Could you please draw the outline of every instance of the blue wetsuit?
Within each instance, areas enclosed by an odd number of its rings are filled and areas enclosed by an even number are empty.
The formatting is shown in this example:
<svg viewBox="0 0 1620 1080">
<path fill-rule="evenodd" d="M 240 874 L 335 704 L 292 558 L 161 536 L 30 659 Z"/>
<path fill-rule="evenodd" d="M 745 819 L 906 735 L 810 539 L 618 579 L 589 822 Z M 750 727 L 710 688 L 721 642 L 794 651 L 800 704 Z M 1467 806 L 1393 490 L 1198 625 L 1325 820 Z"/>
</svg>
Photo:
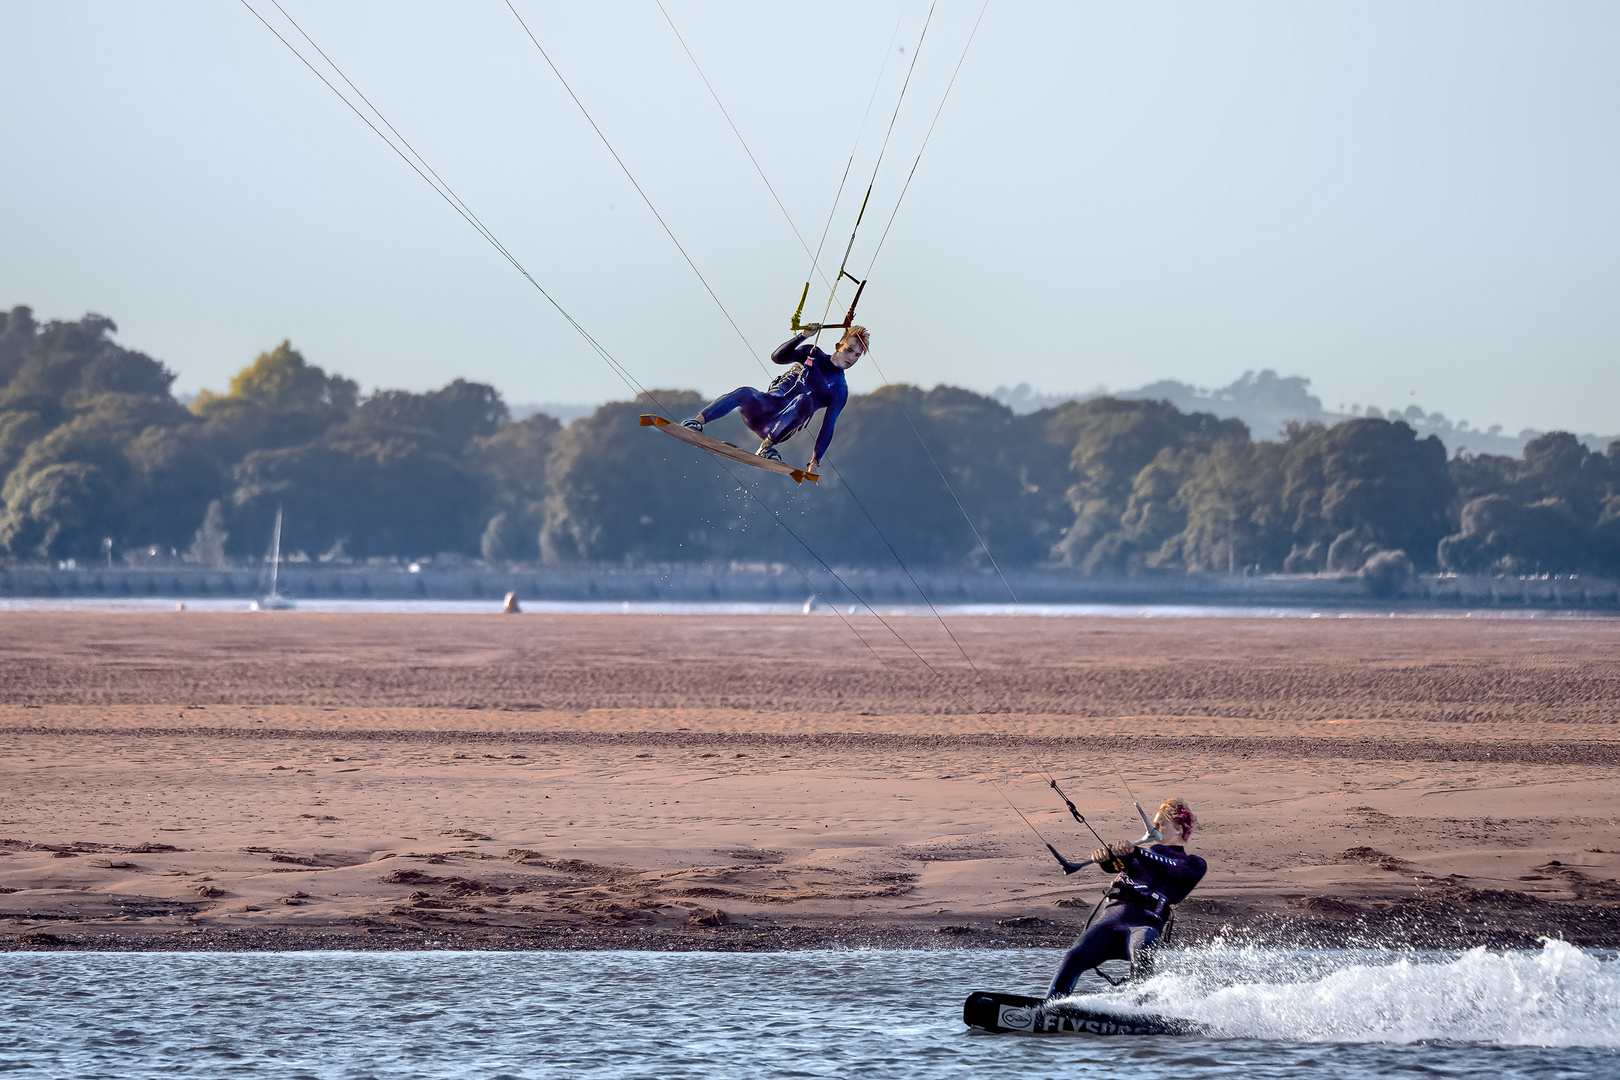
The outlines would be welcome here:
<svg viewBox="0 0 1620 1080">
<path fill-rule="evenodd" d="M 847 401 L 848 394 L 844 371 L 833 364 L 830 355 L 807 341 L 808 334 L 800 333 L 778 348 L 770 359 L 778 365 L 798 365 L 774 381 L 766 391 L 743 386 L 710 404 L 697 417 L 705 425 L 739 409 L 745 423 L 754 434 L 774 444 L 785 441 L 806 426 L 818 409 L 826 410 L 812 460 L 820 461 L 830 443 L 838 416 Z"/>
<path fill-rule="evenodd" d="M 1182 847 L 1156 844 L 1146 848 L 1138 847 L 1121 861 L 1123 870 L 1111 885 L 1101 916 L 1091 923 L 1065 957 L 1048 992 L 1048 998 L 1068 996 L 1081 974 L 1111 959 L 1130 959 L 1134 973 L 1147 967 L 1146 949 L 1160 937 L 1171 914 L 1171 905 L 1181 902 L 1206 873 L 1207 865 L 1199 856 L 1187 854 Z"/>
</svg>

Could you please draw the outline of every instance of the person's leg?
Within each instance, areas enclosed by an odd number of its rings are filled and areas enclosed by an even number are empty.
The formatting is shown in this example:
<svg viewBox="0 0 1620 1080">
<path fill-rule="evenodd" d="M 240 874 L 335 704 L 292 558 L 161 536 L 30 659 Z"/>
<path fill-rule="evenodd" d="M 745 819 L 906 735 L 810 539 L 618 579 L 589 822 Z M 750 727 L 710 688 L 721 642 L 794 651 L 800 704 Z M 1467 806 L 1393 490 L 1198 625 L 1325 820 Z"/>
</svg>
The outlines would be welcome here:
<svg viewBox="0 0 1620 1080">
<path fill-rule="evenodd" d="M 814 395 L 802 393 L 789 399 L 774 415 L 758 433 L 772 445 L 783 442 L 790 438 L 808 423 L 815 411 Z"/>
<path fill-rule="evenodd" d="M 1122 925 L 1124 908 L 1117 908 L 1107 913 L 1087 930 L 1065 956 L 1046 996 L 1050 999 L 1070 995 L 1081 974 L 1111 959 L 1127 959 L 1129 955 L 1127 936 L 1129 928 Z"/>
<path fill-rule="evenodd" d="M 1138 981 L 1151 978 L 1154 972 L 1154 953 L 1153 946 L 1160 936 L 1159 928 L 1148 925 L 1137 925 L 1129 931 L 1127 942 L 1127 950 L 1131 968 L 1131 980 Z"/>
<path fill-rule="evenodd" d="M 744 386 L 737 389 L 713 402 L 697 414 L 697 419 L 706 424 L 723 417 L 741 406 L 753 396 L 759 393 L 754 388 Z"/>
<path fill-rule="evenodd" d="M 739 388 L 715 401 L 695 417 L 705 426 L 735 410 L 740 410 L 745 425 L 756 435 L 765 438 L 764 429 L 780 405 L 780 401 L 752 387 Z"/>
</svg>

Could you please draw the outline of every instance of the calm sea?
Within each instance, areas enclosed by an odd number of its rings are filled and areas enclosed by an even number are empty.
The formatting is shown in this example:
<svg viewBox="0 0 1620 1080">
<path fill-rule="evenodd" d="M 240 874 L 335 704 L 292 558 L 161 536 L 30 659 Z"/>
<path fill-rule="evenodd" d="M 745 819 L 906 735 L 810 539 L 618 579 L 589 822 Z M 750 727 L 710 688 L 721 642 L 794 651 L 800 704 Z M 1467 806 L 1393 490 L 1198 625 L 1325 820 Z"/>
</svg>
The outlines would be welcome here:
<svg viewBox="0 0 1620 1080">
<path fill-rule="evenodd" d="M 797 1077 L 1242 1078 L 1407 1076 L 1610 1078 L 1620 1076 L 1620 958 L 1551 942 L 1539 952 L 1436 954 L 1205 948 L 1170 953 L 1157 977 L 1137 990 L 1098 997 L 1121 1009 L 1148 1009 L 1198 1019 L 1220 1034 L 1211 1038 L 1117 1038 L 973 1034 L 960 1023 L 961 1002 L 974 988 L 1039 992 L 1059 956 L 1057 951 L 822 951 L 768 954 L 580 952 L 566 953 L 0 954 L 0 1074 L 48 1077 L 482 1078 L 557 1077 L 756 1078 Z"/>
</svg>

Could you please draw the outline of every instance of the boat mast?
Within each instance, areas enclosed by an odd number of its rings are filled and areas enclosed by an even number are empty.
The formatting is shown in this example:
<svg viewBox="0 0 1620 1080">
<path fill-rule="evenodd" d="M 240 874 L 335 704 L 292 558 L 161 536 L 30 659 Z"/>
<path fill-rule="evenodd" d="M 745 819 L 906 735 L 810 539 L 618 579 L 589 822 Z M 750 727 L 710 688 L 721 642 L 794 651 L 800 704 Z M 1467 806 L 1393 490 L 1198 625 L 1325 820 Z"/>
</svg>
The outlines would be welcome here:
<svg viewBox="0 0 1620 1080">
<path fill-rule="evenodd" d="M 272 572 L 271 587 L 269 591 L 269 596 L 274 597 L 278 596 L 277 590 L 279 559 L 279 546 L 282 524 L 282 509 L 279 504 L 273 532 L 272 559 Z"/>
</svg>

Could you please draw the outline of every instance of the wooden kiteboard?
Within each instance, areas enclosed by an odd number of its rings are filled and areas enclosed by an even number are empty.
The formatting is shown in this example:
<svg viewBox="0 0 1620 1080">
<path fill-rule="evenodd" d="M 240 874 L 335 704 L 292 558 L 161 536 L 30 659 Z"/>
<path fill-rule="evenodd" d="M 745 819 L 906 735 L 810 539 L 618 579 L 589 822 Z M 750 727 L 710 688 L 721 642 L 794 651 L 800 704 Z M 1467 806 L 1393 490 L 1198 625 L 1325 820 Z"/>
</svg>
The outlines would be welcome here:
<svg viewBox="0 0 1620 1080">
<path fill-rule="evenodd" d="M 656 428 L 682 441 L 738 463 L 789 476 L 798 484 L 804 481 L 819 482 L 819 474 L 814 473 L 753 454 L 727 442 L 718 440 L 660 416 L 649 414 L 642 414 L 639 419 L 640 426 Z"/>
</svg>

